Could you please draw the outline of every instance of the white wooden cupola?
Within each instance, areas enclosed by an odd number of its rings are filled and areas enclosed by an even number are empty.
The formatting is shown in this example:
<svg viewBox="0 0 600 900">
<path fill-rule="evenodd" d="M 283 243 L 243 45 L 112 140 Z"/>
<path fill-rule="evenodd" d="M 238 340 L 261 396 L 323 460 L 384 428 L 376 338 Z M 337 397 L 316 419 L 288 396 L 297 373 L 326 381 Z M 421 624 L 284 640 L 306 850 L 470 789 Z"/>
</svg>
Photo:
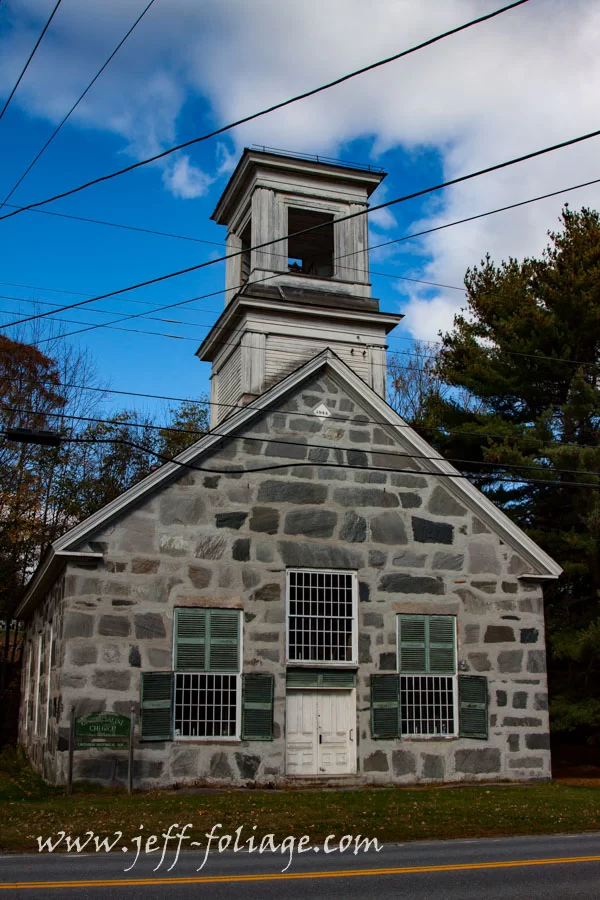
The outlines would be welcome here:
<svg viewBox="0 0 600 900">
<path fill-rule="evenodd" d="M 385 398 L 385 364 L 386 336 L 403 317 L 379 312 L 379 301 L 371 297 L 368 263 L 368 231 L 366 214 L 340 222 L 345 216 L 366 210 L 368 198 L 386 175 L 380 170 L 246 148 L 211 218 L 228 228 L 227 249 L 231 256 L 226 265 L 225 310 L 197 352 L 200 360 L 212 362 L 211 399 L 211 424 L 213 428 L 240 405 L 245 405 L 327 347 L 331 348 L 377 393 Z M 308 233 L 286 237 L 317 225 L 322 227 Z M 260 249 L 262 243 L 277 241 Z"/>
</svg>

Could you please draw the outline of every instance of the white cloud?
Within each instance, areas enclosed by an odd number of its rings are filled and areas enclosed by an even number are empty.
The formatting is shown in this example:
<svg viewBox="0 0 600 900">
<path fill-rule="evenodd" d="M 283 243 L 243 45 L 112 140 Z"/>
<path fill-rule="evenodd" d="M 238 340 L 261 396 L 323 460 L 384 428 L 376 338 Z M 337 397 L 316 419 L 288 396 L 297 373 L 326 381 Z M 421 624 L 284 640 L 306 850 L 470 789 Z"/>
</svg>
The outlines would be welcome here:
<svg viewBox="0 0 600 900">
<path fill-rule="evenodd" d="M 369 222 L 371 226 L 383 231 L 397 228 L 397 222 L 394 216 L 390 211 L 389 208 L 375 210 L 369 214 Z"/>
<path fill-rule="evenodd" d="M 382 151 L 403 147 L 407 172 L 418 173 L 422 186 L 440 174 L 420 169 L 423 151 L 438 152 L 446 179 L 596 129 L 600 67 L 600 5 L 586 0 L 546 0 L 530 3 L 415 54 L 310 99 L 254 121 L 231 132 L 234 156 L 225 143 L 215 144 L 214 172 L 206 176 L 186 157 L 172 158 L 163 173 L 164 187 L 182 197 L 198 197 L 209 189 L 210 179 L 230 172 L 240 147 L 253 143 L 340 156 L 349 141 L 363 136 L 373 140 L 373 162 Z M 186 137 L 235 120 L 496 8 L 499 3 L 483 0 L 311 0 L 296 4 L 272 0 L 230 0 L 201 4 L 195 0 L 158 0 L 74 117 L 81 126 L 107 129 L 122 136 L 126 151 L 137 158 L 176 141 L 184 119 Z M 145 0 L 65 0 L 14 101 L 34 115 L 56 121 L 141 10 Z M 423 266 L 416 267 L 413 255 L 405 275 L 461 286 L 465 271 L 489 250 L 494 259 L 541 252 L 548 228 L 554 227 L 563 198 L 556 198 L 435 233 L 409 246 L 422 252 Z M 427 216 L 417 204 L 403 207 L 403 221 L 415 209 L 411 230 L 441 224 L 598 176 L 598 139 L 448 189 L 430 199 Z M 10 87 L 50 8 L 50 0 L 8 0 L 12 26 L 0 42 L 0 91 Z M 432 289 L 403 288 L 399 305 L 413 334 L 431 338 L 450 324 L 452 313 L 463 301 L 460 293 L 440 290 L 432 301 Z M 600 206 L 600 188 L 590 188 L 566 197 L 574 205 Z M 210 119 L 186 120 L 185 102 L 192 98 L 209 104 Z M 373 215 L 373 225 L 390 233 L 399 210 Z M 405 246 L 378 254 L 404 264 L 409 257 Z"/>
<path fill-rule="evenodd" d="M 193 199 L 207 194 L 213 180 L 191 163 L 187 154 L 168 163 L 163 175 L 163 182 L 174 196 L 184 199 Z"/>
<path fill-rule="evenodd" d="M 238 159 L 237 153 L 231 152 L 227 146 L 223 142 L 218 142 L 216 146 L 216 157 L 218 166 L 217 171 L 217 176 L 221 175 L 230 174 L 234 169 L 237 163 Z"/>
</svg>

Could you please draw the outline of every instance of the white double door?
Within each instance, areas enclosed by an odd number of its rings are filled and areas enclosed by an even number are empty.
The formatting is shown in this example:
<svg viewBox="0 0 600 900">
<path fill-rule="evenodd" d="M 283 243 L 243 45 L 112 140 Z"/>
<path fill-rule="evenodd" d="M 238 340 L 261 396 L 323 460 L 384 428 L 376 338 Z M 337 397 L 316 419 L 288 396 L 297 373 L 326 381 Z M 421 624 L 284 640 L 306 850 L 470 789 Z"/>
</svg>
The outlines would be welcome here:
<svg viewBox="0 0 600 900">
<path fill-rule="evenodd" d="M 354 690 L 314 691 L 290 691 L 287 696 L 286 739 L 287 773 L 293 775 L 327 775 L 350 774 L 356 772 L 356 703 Z"/>
</svg>

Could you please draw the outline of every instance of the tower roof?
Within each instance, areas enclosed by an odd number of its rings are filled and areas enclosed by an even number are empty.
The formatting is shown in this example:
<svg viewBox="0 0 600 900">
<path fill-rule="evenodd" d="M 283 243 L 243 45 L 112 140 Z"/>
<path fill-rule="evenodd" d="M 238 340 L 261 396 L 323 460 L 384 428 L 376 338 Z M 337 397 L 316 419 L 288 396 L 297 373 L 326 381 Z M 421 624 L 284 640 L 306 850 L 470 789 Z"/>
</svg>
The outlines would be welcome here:
<svg viewBox="0 0 600 900">
<path fill-rule="evenodd" d="M 225 225 L 229 224 L 232 213 L 240 204 L 245 194 L 253 187 L 258 185 L 269 186 L 269 182 L 279 180 L 281 176 L 309 181 L 335 183 L 343 190 L 345 184 L 350 191 L 357 190 L 365 191 L 368 198 L 386 176 L 385 171 L 377 167 L 348 164 L 341 161 L 324 160 L 323 158 L 264 149 L 245 148 L 241 158 L 230 178 L 211 217 L 218 224 Z"/>
</svg>

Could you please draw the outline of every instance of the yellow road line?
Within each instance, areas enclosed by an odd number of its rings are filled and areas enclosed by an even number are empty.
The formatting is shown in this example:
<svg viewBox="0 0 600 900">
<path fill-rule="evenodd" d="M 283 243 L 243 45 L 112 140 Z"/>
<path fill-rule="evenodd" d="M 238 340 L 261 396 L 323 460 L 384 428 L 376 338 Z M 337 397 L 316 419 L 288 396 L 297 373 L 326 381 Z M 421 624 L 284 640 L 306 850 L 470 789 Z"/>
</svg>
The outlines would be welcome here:
<svg viewBox="0 0 600 900">
<path fill-rule="evenodd" d="M 107 879 L 92 881 L 88 880 L 0 883 L 0 890 L 70 888 L 82 888 L 127 886 L 178 885 L 210 883 L 244 882 L 353 877 L 429 873 L 484 869 L 490 869 L 576 863 L 600 861 L 600 856 L 581 856 L 574 857 L 453 864 L 437 866 L 421 866 L 294 873 L 271 873 L 253 874 L 185 877 L 177 878 Z"/>
</svg>

